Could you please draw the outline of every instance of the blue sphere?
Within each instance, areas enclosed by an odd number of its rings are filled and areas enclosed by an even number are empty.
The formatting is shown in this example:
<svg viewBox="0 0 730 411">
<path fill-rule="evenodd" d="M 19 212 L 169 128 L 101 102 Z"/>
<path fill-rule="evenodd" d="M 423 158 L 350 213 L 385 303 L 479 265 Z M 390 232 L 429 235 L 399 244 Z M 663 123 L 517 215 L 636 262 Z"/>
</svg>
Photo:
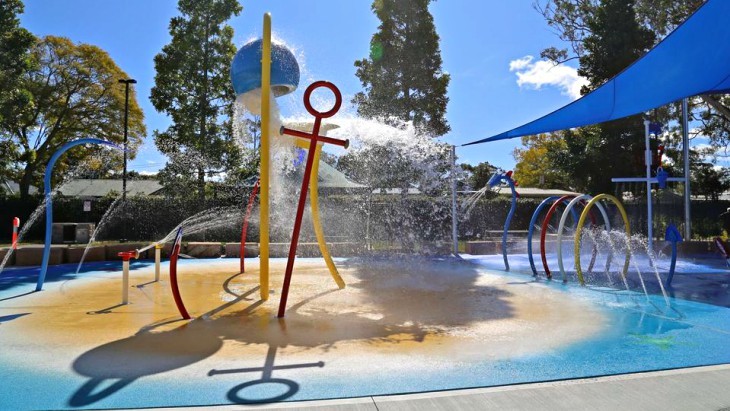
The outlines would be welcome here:
<svg viewBox="0 0 730 411">
<path fill-rule="evenodd" d="M 263 41 L 259 39 L 250 42 L 241 47 L 233 58 L 231 65 L 231 79 L 236 95 L 240 95 L 255 89 L 261 88 L 261 62 Z M 271 90 L 276 97 L 293 92 L 298 87 L 300 76 L 299 66 L 293 53 L 282 45 L 272 43 L 271 50 Z"/>
</svg>

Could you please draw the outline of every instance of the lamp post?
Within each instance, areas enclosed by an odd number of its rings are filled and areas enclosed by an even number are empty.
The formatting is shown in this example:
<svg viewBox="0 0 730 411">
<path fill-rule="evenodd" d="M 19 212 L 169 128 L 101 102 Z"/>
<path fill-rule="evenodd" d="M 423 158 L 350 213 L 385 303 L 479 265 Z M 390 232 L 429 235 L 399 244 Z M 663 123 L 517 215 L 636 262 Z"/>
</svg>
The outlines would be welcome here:
<svg viewBox="0 0 730 411">
<path fill-rule="evenodd" d="M 129 85 L 138 83 L 135 79 L 119 79 L 118 82 L 125 85 L 125 101 L 124 124 L 124 135 L 123 146 L 124 150 L 123 171 L 123 177 L 122 206 L 126 209 L 127 176 L 127 165 L 128 155 L 127 151 L 128 137 L 128 121 L 129 99 Z M 119 242 L 126 242 L 126 225 L 122 224 L 123 234 Z"/>
</svg>

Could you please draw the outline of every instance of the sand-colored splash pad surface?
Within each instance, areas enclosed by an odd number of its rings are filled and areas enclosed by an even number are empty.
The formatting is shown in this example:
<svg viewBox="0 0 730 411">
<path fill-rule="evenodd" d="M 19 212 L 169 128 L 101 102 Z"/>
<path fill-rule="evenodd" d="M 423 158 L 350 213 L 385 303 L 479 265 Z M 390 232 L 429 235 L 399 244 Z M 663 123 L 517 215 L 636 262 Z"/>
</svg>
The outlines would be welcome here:
<svg viewBox="0 0 730 411">
<path fill-rule="evenodd" d="M 598 308 L 563 291 L 514 277 L 487 273 L 468 263 L 451 260 L 410 259 L 354 260 L 337 263 L 348 288 L 339 291 L 321 260 L 297 260 L 285 320 L 276 319 L 285 261 L 272 261 L 272 295 L 269 301 L 259 301 L 257 261 L 247 261 L 247 273 L 237 275 L 237 260 L 201 260 L 182 263 L 179 270 L 181 292 L 194 321 L 181 321 L 171 295 L 165 266 L 161 282 L 153 283 L 153 266 L 139 266 L 131 271 L 130 305 L 120 306 L 120 272 L 92 272 L 68 281 L 48 284 L 46 291 L 0 302 L 0 315 L 27 314 L 3 325 L 0 331 L 0 364 L 34 377 L 20 378 L 18 392 L 34 390 L 27 380 L 59 379 L 59 403 L 69 407 L 205 404 L 293 398 L 310 383 L 322 398 L 368 394 L 363 382 L 392 379 L 392 392 L 397 392 L 404 375 L 431 380 L 458 367 L 468 368 L 469 364 L 546 355 L 585 340 L 605 329 L 606 321 Z M 413 391 L 413 381 L 402 387 Z M 195 398 L 190 390 L 201 390 Z M 179 403 L 187 394 L 191 399 Z"/>
</svg>

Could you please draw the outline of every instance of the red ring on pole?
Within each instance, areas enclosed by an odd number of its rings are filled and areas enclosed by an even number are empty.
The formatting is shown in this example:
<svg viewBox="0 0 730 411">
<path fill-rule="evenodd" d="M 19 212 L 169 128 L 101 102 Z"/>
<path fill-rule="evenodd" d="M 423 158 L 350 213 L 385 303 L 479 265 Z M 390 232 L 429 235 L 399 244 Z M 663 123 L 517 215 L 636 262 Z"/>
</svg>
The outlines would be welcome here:
<svg viewBox="0 0 730 411">
<path fill-rule="evenodd" d="M 338 88 L 331 82 L 319 80 L 313 83 L 306 88 L 303 99 L 305 107 L 308 112 L 315 117 L 324 118 L 329 118 L 336 114 L 340 108 L 342 103 L 342 95 Z M 324 112 L 320 112 L 313 108 L 311 104 L 311 93 L 315 90 L 322 87 L 329 89 L 335 95 L 335 105 L 328 111 Z"/>
</svg>

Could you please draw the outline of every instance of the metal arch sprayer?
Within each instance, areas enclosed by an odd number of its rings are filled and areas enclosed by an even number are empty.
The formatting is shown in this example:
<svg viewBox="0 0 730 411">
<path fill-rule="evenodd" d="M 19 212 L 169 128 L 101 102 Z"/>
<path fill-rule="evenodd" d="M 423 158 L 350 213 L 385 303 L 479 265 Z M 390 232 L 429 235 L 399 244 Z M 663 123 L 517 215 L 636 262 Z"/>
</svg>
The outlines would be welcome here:
<svg viewBox="0 0 730 411">
<path fill-rule="evenodd" d="M 536 208 L 532 216 L 529 224 L 527 242 L 527 246 L 528 258 L 534 278 L 538 276 L 538 274 L 533 255 L 532 241 L 534 234 L 534 230 L 541 211 L 551 203 L 555 204 L 559 204 L 564 201 L 564 197 L 552 196 L 542 201 Z M 545 237 L 544 233 L 546 232 L 547 224 L 545 221 L 549 221 L 549 218 L 552 214 L 552 212 L 545 216 L 542 226 L 541 239 L 541 253 L 544 259 L 544 249 Z M 577 223 L 578 217 L 576 212 L 572 211 L 575 220 Z M 546 274 L 549 280 L 552 277 L 546 267 Z M 543 265 L 546 266 L 546 262 L 543 260 Z M 555 210 L 552 206 L 549 210 Z"/>
<path fill-rule="evenodd" d="M 51 245 L 52 223 L 53 219 L 52 212 L 52 195 L 51 184 L 52 172 L 56 162 L 65 152 L 74 147 L 80 145 L 89 144 L 106 145 L 124 151 L 124 148 L 114 143 L 104 140 L 96 138 L 82 138 L 67 143 L 57 150 L 52 156 L 47 164 L 44 179 L 44 194 L 46 213 L 46 220 L 45 241 L 41 268 L 36 287 L 36 291 L 42 290 L 47 272 L 50 257 Z"/>
</svg>

